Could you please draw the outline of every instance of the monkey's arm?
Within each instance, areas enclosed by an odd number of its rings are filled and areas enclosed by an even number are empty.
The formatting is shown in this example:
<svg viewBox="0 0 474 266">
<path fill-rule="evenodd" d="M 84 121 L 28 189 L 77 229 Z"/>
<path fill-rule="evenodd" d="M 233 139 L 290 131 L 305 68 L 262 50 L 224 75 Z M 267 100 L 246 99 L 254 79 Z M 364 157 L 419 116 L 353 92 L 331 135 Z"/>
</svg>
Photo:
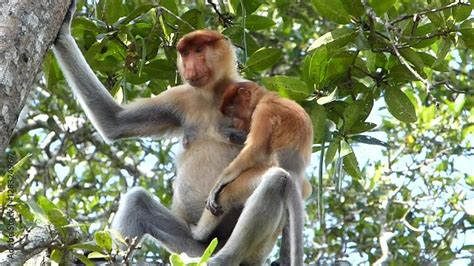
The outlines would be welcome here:
<svg viewBox="0 0 474 266">
<path fill-rule="evenodd" d="M 165 93 L 156 98 L 162 99 L 149 99 L 133 105 L 127 106 L 121 106 L 115 102 L 113 98 L 108 92 L 95 75 L 87 63 L 70 33 L 70 24 L 75 8 L 75 1 L 72 2 L 70 9 L 66 15 L 65 20 L 61 28 L 53 47 L 53 51 L 69 84 L 78 98 L 81 105 L 92 122 L 95 127 L 105 139 L 110 140 L 141 135 L 150 135 L 161 134 L 165 131 L 173 127 L 179 126 L 181 119 L 173 107 L 177 109 L 175 104 L 171 101 L 178 99 L 175 97 L 170 97 L 173 93 Z"/>
<path fill-rule="evenodd" d="M 207 201 L 206 206 L 214 215 L 218 215 L 222 214 L 222 208 L 217 201 L 220 193 L 224 187 L 239 177 L 242 172 L 270 159 L 271 149 L 270 145 L 273 129 L 274 119 L 270 116 L 256 110 L 252 118 L 252 123 L 245 147 L 243 149 L 235 159 L 227 166 L 211 191 Z"/>
</svg>

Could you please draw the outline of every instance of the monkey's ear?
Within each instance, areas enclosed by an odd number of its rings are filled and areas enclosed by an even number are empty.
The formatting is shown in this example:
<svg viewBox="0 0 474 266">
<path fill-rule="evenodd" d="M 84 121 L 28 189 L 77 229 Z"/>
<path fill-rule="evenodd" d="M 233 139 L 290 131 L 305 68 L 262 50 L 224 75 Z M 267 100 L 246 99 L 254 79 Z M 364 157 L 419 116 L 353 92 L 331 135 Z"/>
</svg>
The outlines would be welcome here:
<svg viewBox="0 0 474 266">
<path fill-rule="evenodd" d="M 250 99 L 252 95 L 251 94 L 251 90 L 248 88 L 244 87 L 240 87 L 237 92 L 239 96 L 244 98 L 245 99 Z"/>
<path fill-rule="evenodd" d="M 232 103 L 234 99 L 237 95 L 239 89 L 240 88 L 236 86 L 232 86 L 226 90 L 223 95 L 221 104 L 220 109 L 221 113 L 225 115 L 226 107 L 232 104 Z"/>
</svg>

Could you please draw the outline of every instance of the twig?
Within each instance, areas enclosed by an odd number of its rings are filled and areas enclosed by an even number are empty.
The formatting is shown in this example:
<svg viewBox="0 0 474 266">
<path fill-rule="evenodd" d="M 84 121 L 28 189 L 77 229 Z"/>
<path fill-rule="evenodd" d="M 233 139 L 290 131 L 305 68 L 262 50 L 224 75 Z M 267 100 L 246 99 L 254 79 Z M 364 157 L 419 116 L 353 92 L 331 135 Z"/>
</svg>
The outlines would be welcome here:
<svg viewBox="0 0 474 266">
<path fill-rule="evenodd" d="M 469 3 L 461 1 L 462 0 L 458 0 L 454 2 L 442 7 L 436 8 L 431 9 L 418 12 L 413 14 L 405 15 L 399 17 L 390 22 L 391 25 L 393 25 L 397 23 L 410 18 L 414 18 L 418 17 L 432 13 L 434 13 L 460 5 L 469 6 Z"/>
<path fill-rule="evenodd" d="M 429 80 L 426 79 L 421 76 L 407 61 L 400 53 L 398 49 L 395 44 L 395 40 L 391 33 L 389 35 L 390 39 L 390 43 L 393 49 L 393 50 L 400 61 L 414 76 L 424 84 L 428 93 L 431 93 L 432 85 Z"/>
<path fill-rule="evenodd" d="M 391 254 L 388 245 L 388 241 L 395 235 L 391 232 L 386 232 L 386 215 L 388 207 L 389 201 L 391 200 L 387 199 L 381 202 L 381 209 L 385 211 L 381 212 L 379 216 L 380 224 L 379 244 L 381 249 L 382 255 L 374 264 L 375 265 L 382 265 L 390 259 Z"/>
<path fill-rule="evenodd" d="M 246 38 L 246 33 L 245 28 L 246 30 L 246 24 L 247 16 L 245 8 L 243 1 L 244 0 L 240 0 L 240 1 L 242 12 L 243 21 L 242 19 L 243 34 L 243 38 L 244 52 L 244 58 L 243 63 L 246 63 L 248 54 L 247 55 L 248 50 Z"/>
<path fill-rule="evenodd" d="M 432 84 L 426 79 L 421 76 L 407 61 L 401 54 L 397 46 L 398 42 L 395 38 L 392 31 L 398 30 L 398 28 L 394 27 L 391 23 L 378 17 L 372 7 L 369 5 L 368 0 L 361 0 L 363 5 L 366 10 L 367 15 L 384 26 L 388 34 L 389 41 L 393 51 L 400 61 L 402 65 L 403 65 L 419 80 L 425 85 L 428 94 L 431 94 Z"/>
<path fill-rule="evenodd" d="M 192 29 L 193 30 L 197 29 L 188 22 L 184 20 L 180 17 L 175 14 L 166 8 L 161 6 L 157 8 L 160 11 L 164 11 L 176 19 L 182 22 Z"/>
<path fill-rule="evenodd" d="M 220 12 L 218 9 L 216 4 L 211 0 L 207 0 L 207 3 L 211 5 L 214 11 L 218 16 L 219 18 L 219 22 L 226 28 L 227 28 L 233 25 L 233 21 L 230 19 L 228 15 L 220 13 Z"/>
</svg>

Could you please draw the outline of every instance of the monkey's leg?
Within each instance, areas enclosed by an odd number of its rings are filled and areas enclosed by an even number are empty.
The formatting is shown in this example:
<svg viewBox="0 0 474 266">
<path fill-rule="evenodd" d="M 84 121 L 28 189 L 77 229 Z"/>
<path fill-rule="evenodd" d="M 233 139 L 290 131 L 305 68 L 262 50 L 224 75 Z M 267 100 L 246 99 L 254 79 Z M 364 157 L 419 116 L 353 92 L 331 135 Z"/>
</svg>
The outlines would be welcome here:
<svg viewBox="0 0 474 266">
<path fill-rule="evenodd" d="M 276 234 L 281 228 L 283 219 L 285 219 L 287 200 L 289 193 L 293 193 L 293 189 L 288 189 L 289 186 L 295 186 L 288 173 L 280 168 L 270 168 L 264 175 L 260 184 L 246 202 L 245 207 L 229 239 L 223 248 L 210 261 L 210 265 L 237 265 L 241 262 L 255 264 L 262 264 L 265 260 L 274 244 Z M 254 251 L 260 248 L 261 254 L 255 254 Z"/>
<path fill-rule="evenodd" d="M 140 240 L 145 234 L 149 234 L 157 240 L 170 252 L 184 252 L 191 256 L 200 256 L 206 248 L 204 244 L 192 238 L 191 232 L 187 224 L 182 220 L 173 215 L 173 213 L 158 202 L 146 191 L 142 188 L 134 187 L 122 197 L 117 213 L 112 223 L 112 228 L 119 231 L 125 237 L 133 237 L 137 236 Z"/>
<path fill-rule="evenodd" d="M 238 207 L 242 207 L 261 181 L 260 182 L 262 175 L 272 166 L 268 164 L 258 164 L 253 168 L 245 171 L 237 178 L 223 188 L 219 196 L 219 202 L 222 207 L 222 214 L 218 215 L 213 215 L 209 210 L 205 209 L 197 225 L 191 227 L 193 237 L 198 240 L 207 240 L 215 228 L 219 225 L 222 220 L 222 217 L 229 212 L 232 208 Z"/>
</svg>

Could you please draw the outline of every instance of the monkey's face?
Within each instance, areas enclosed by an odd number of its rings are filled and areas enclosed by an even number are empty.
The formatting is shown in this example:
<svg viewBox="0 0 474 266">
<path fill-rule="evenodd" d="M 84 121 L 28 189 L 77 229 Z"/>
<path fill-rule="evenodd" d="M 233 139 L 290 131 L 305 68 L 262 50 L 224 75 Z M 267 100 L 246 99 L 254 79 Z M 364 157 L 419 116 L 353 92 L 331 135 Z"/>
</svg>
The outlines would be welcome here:
<svg viewBox="0 0 474 266">
<path fill-rule="evenodd" d="M 207 30 L 202 30 L 190 33 L 182 37 L 178 43 L 177 47 L 178 53 L 178 67 L 182 78 L 188 83 L 194 87 L 203 87 L 210 84 L 215 80 L 219 78 L 217 74 L 223 65 L 221 62 L 213 62 L 213 55 L 217 55 L 219 50 L 223 50 L 223 44 L 224 36 L 218 32 Z"/>
<path fill-rule="evenodd" d="M 185 80 L 191 85 L 195 87 L 200 87 L 204 86 L 209 83 L 212 76 L 211 68 L 208 67 L 206 60 L 206 51 L 210 47 L 202 45 L 192 46 L 185 49 L 180 53 L 182 62 L 182 75 Z"/>
</svg>

